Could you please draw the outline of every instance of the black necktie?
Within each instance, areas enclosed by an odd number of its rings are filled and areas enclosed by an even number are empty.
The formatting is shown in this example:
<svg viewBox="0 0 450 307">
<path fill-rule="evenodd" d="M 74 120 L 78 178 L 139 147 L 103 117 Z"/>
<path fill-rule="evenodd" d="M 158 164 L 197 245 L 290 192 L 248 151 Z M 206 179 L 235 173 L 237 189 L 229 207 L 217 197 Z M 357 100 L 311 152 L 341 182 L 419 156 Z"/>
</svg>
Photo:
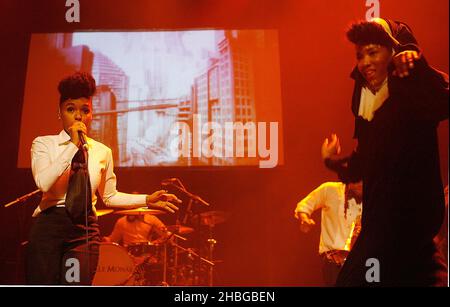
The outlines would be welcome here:
<svg viewBox="0 0 450 307">
<path fill-rule="evenodd" d="M 86 214 L 91 215 L 92 211 L 91 188 L 88 170 L 83 150 L 80 148 L 72 160 L 71 167 L 71 174 L 69 180 L 68 189 L 66 195 L 65 206 L 68 214 L 74 224 L 85 224 L 86 218 Z"/>
</svg>

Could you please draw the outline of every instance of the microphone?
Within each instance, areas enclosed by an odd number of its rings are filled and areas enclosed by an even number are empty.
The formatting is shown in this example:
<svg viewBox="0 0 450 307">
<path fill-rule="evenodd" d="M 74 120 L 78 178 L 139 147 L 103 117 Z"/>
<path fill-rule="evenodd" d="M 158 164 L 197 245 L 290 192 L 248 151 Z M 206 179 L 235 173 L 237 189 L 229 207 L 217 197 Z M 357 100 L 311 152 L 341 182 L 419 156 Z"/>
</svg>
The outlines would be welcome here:
<svg viewBox="0 0 450 307">
<path fill-rule="evenodd" d="M 83 149 L 88 150 L 88 146 L 84 133 L 82 131 L 78 131 L 79 138 Z"/>
</svg>

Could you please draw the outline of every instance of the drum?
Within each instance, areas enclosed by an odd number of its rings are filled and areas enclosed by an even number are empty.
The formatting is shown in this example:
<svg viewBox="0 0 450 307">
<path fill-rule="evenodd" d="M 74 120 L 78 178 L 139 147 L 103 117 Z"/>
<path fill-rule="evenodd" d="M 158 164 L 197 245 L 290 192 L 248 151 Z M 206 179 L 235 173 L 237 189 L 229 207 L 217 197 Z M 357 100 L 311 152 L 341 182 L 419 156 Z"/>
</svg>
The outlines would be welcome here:
<svg viewBox="0 0 450 307">
<path fill-rule="evenodd" d="M 139 259 L 145 260 L 148 263 L 160 263 L 163 259 L 163 245 L 150 243 L 152 242 L 145 241 L 145 242 L 132 243 L 127 246 L 128 253 L 133 257 L 135 262 L 140 263 Z"/>
<path fill-rule="evenodd" d="M 164 274 L 165 263 L 164 244 L 156 244 L 146 241 L 142 242 L 138 242 L 126 245 L 128 252 L 135 264 L 134 285 L 156 286 L 164 284 L 165 279 Z"/>
<path fill-rule="evenodd" d="M 135 265 L 133 260 L 128 253 L 126 249 L 115 243 L 100 243 L 99 252 L 99 259 L 92 285 L 105 285 L 109 286 L 130 284 L 135 270 Z"/>
</svg>

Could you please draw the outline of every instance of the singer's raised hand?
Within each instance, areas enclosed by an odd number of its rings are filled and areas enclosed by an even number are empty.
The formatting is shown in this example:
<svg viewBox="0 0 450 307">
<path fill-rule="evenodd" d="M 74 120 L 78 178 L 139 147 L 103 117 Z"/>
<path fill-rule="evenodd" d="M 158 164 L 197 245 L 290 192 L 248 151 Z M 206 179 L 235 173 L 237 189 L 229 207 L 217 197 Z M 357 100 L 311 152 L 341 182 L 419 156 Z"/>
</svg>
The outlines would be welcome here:
<svg viewBox="0 0 450 307">
<path fill-rule="evenodd" d="M 392 62 L 394 63 L 395 69 L 392 74 L 401 78 L 409 76 L 410 72 L 414 67 L 415 65 L 414 63 L 419 60 L 421 56 L 420 55 L 417 51 L 411 50 L 406 50 L 397 54 L 393 57 Z"/>
<path fill-rule="evenodd" d="M 322 145 L 321 151 L 322 159 L 324 160 L 340 154 L 341 150 L 339 139 L 336 134 L 332 134 L 330 142 L 328 138 L 326 138 Z"/>
</svg>

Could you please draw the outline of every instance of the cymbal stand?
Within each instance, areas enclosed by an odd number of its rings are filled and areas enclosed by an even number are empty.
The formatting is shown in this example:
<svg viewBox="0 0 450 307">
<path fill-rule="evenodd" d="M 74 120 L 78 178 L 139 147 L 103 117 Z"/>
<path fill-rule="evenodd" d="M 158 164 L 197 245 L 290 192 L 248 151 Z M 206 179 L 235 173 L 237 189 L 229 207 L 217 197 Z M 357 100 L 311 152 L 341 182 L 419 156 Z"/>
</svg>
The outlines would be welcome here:
<svg viewBox="0 0 450 307">
<path fill-rule="evenodd" d="M 185 216 L 183 218 L 183 224 L 186 224 L 187 220 L 193 216 L 192 208 L 192 204 L 197 203 L 195 204 L 200 204 L 204 206 L 210 206 L 210 204 L 204 200 L 199 196 L 192 193 L 187 190 L 181 181 L 177 178 L 170 178 L 162 181 L 161 184 L 163 186 L 171 186 L 181 192 L 189 198 L 189 203 L 186 209 Z M 173 243 L 175 247 L 174 262 L 174 266 L 175 274 L 174 281 L 176 284 L 178 273 L 178 248 L 186 251 L 188 250 L 178 245 L 175 238 Z M 210 266 L 214 266 L 214 263 L 204 258 L 199 256 L 198 254 L 194 253 L 190 249 L 189 253 L 197 257 L 203 261 L 208 263 Z M 178 215 L 176 224 L 179 224 L 179 217 Z M 209 248 L 212 250 L 212 247 Z"/>
<path fill-rule="evenodd" d="M 168 286 L 167 279 L 167 243 L 168 245 L 167 240 L 165 243 L 164 241 L 163 256 L 163 278 L 162 285 L 164 286 Z"/>
<path fill-rule="evenodd" d="M 205 258 L 202 257 L 191 249 L 189 248 L 185 248 L 177 244 L 173 243 L 172 243 L 175 247 L 180 249 L 196 257 L 207 264 L 211 266 L 214 266 L 215 264 L 209 260 Z"/>
<path fill-rule="evenodd" d="M 214 264 L 213 259 L 213 253 L 215 245 L 217 242 L 213 237 L 213 225 L 209 225 L 209 238 L 207 239 L 208 245 L 209 257 L 209 261 Z M 213 271 L 214 267 L 210 265 L 208 274 L 209 286 L 213 286 Z"/>
<path fill-rule="evenodd" d="M 178 243 L 177 245 L 178 238 L 176 237 L 174 237 L 172 244 L 174 246 L 175 246 L 174 254 L 173 271 L 173 284 L 175 285 L 177 284 L 178 274 L 178 247 L 177 249 Z"/>
<path fill-rule="evenodd" d="M 164 243 L 163 256 L 163 279 L 162 284 L 164 285 L 168 285 L 167 279 L 168 263 L 167 250 L 167 246 L 169 243 L 171 238 L 173 237 L 174 242 L 171 242 L 172 245 L 177 246 L 178 244 L 176 243 L 178 239 L 182 239 L 182 240 L 186 241 L 187 239 L 174 233 L 171 233 Z M 177 269 L 178 256 L 178 252 L 176 249 L 174 257 L 174 265 L 175 271 L 174 273 L 173 284 L 176 284 L 177 274 L 178 274 Z"/>
</svg>

